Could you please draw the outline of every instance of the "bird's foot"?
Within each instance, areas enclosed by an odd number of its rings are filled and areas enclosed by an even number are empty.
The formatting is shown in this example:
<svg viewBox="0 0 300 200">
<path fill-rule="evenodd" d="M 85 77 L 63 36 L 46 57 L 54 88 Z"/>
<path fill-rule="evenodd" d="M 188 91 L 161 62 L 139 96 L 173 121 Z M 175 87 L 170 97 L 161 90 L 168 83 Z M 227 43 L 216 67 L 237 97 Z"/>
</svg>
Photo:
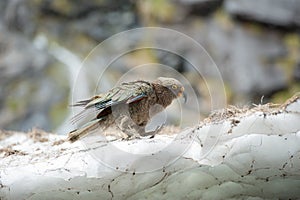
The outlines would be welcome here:
<svg viewBox="0 0 300 200">
<path fill-rule="evenodd" d="M 148 138 L 151 139 L 152 139 L 156 136 L 154 135 L 152 135 Z"/>
<path fill-rule="evenodd" d="M 165 124 L 162 124 L 162 125 L 155 127 L 157 128 L 153 131 L 146 132 L 141 135 L 142 136 L 150 136 L 149 139 L 150 139 L 154 138 L 156 134 L 160 132 L 163 128 Z"/>
<path fill-rule="evenodd" d="M 136 135 L 127 136 L 129 135 L 126 136 L 128 137 L 122 138 L 122 141 L 127 141 L 135 139 L 141 139 L 141 137 Z"/>
<path fill-rule="evenodd" d="M 156 127 L 155 132 L 155 134 L 159 132 L 164 128 L 165 124 L 163 124 L 161 125 Z"/>
</svg>

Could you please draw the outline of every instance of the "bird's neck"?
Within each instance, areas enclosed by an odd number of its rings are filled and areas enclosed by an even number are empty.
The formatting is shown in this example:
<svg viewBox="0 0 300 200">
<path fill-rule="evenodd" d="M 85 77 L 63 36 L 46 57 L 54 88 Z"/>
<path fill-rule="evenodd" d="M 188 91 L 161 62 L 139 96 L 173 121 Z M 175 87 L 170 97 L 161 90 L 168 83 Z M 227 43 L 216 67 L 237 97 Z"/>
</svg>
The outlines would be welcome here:
<svg viewBox="0 0 300 200">
<path fill-rule="evenodd" d="M 173 99 L 177 98 L 176 97 L 170 90 L 165 87 L 161 86 L 163 85 L 152 83 L 154 84 L 152 84 L 157 97 L 157 104 L 162 105 L 160 106 L 166 107 L 172 103 Z"/>
</svg>

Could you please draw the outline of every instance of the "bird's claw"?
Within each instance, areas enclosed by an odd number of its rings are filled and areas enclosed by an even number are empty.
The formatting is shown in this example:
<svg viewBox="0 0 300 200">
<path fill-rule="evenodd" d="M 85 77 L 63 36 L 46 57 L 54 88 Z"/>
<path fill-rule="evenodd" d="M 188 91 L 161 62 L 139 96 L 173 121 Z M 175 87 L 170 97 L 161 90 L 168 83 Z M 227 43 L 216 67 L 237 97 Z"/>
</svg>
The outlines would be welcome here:
<svg viewBox="0 0 300 200">
<path fill-rule="evenodd" d="M 122 138 L 122 141 L 127 141 L 135 139 L 141 139 L 139 136 L 135 135 L 130 135 L 132 136 L 128 136 L 124 138 Z"/>
<path fill-rule="evenodd" d="M 160 132 L 163 128 L 165 125 L 166 124 L 162 124 L 162 125 L 156 127 L 155 132 L 156 133 Z"/>
<path fill-rule="evenodd" d="M 144 133 L 143 137 L 144 136 L 150 136 L 150 139 L 154 138 L 156 134 L 160 132 L 163 128 L 165 124 L 162 124 L 162 125 L 155 127 L 157 128 L 153 131 L 148 132 Z"/>
</svg>

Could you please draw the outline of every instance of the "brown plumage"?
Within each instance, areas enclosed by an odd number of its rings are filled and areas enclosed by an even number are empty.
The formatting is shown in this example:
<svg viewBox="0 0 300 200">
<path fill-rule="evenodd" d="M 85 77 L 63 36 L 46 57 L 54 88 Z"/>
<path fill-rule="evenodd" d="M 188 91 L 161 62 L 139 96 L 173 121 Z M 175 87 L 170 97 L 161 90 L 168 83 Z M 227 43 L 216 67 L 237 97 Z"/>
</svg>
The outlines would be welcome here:
<svg viewBox="0 0 300 200">
<path fill-rule="evenodd" d="M 178 80 L 171 78 L 160 77 L 153 82 L 143 81 L 138 81 L 123 83 L 119 86 L 113 88 L 106 93 L 101 94 L 91 98 L 91 99 L 78 102 L 73 106 L 84 106 L 84 110 L 79 115 L 75 116 L 75 119 L 83 116 L 86 112 L 91 111 L 95 113 L 95 118 L 83 127 L 69 133 L 68 141 L 69 140 L 73 142 L 86 135 L 92 131 L 99 128 L 103 130 L 114 124 L 118 127 L 130 138 L 134 136 L 140 136 L 155 135 L 161 127 L 158 127 L 156 131 L 146 132 L 145 128 L 151 117 L 155 114 L 160 112 L 173 102 L 173 100 L 183 95 L 184 87 Z"/>
</svg>

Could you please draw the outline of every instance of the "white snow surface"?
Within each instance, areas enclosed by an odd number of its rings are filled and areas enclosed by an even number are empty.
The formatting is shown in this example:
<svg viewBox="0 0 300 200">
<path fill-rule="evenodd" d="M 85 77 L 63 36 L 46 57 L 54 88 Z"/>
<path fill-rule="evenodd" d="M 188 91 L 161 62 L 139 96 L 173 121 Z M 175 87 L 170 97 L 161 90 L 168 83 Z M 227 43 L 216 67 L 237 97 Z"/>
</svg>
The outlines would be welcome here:
<svg viewBox="0 0 300 200">
<path fill-rule="evenodd" d="M 37 141 L 23 133 L 15 133 L 0 140 L 0 199 L 149 199 L 300 199 L 300 99 L 296 98 L 286 104 L 270 111 L 259 110 L 204 123 L 194 128 L 188 129 L 177 135 L 156 135 L 153 139 L 145 138 L 126 141 L 122 140 L 108 141 L 96 134 L 86 138 L 82 141 L 73 143 L 59 141 L 64 140 L 66 136 L 60 136 L 52 134 L 45 135 L 46 141 Z M 8 149 L 13 153 L 7 154 Z"/>
</svg>

